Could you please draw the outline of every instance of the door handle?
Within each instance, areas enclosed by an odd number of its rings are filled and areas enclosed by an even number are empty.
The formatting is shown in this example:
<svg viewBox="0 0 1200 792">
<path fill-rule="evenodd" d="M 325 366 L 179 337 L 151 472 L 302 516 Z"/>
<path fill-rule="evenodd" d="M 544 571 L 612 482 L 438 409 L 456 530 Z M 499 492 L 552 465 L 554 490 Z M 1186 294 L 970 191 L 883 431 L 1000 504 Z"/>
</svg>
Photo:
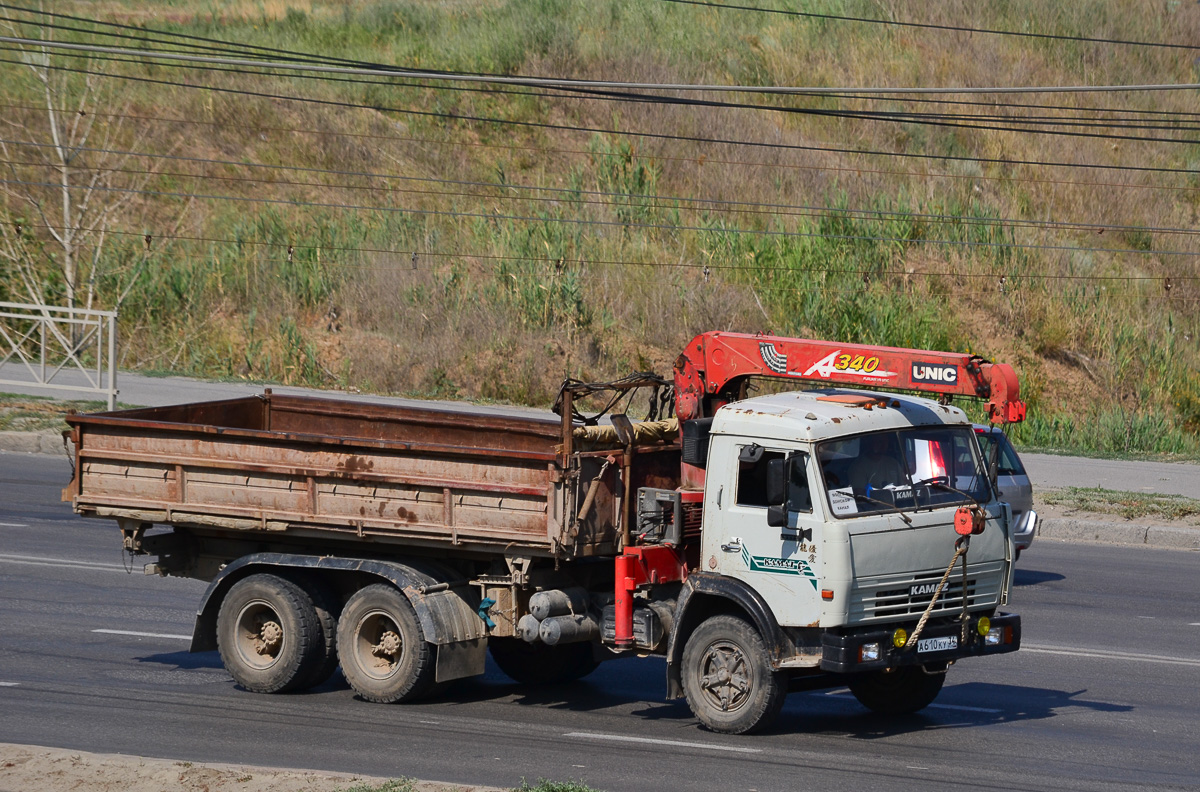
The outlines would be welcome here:
<svg viewBox="0 0 1200 792">
<path fill-rule="evenodd" d="M 734 553 L 740 552 L 742 548 L 741 542 L 741 538 L 737 537 L 733 537 L 730 542 L 721 544 L 721 550 L 725 552 Z"/>
</svg>

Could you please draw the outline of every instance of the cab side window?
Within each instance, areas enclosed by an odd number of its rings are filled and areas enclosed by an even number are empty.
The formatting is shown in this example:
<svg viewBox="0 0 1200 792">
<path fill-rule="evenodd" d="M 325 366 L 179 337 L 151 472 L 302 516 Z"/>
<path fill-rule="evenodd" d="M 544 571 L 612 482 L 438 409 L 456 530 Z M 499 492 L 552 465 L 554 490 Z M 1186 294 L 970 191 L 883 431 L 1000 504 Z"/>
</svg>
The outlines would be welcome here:
<svg viewBox="0 0 1200 792">
<path fill-rule="evenodd" d="M 766 450 L 752 444 L 739 449 L 739 467 L 735 503 L 740 506 L 765 508 L 770 505 L 767 498 L 767 487 L 768 465 L 773 460 L 784 460 L 785 452 Z M 795 452 L 787 469 L 788 482 L 787 489 L 789 506 L 791 511 L 812 512 L 812 507 L 807 472 L 808 454 Z"/>
<path fill-rule="evenodd" d="M 784 453 L 776 451 L 768 451 L 757 445 L 749 445 L 739 449 L 739 466 L 735 501 L 738 506 L 759 507 L 768 507 L 766 482 L 769 461 L 783 459 Z"/>
</svg>

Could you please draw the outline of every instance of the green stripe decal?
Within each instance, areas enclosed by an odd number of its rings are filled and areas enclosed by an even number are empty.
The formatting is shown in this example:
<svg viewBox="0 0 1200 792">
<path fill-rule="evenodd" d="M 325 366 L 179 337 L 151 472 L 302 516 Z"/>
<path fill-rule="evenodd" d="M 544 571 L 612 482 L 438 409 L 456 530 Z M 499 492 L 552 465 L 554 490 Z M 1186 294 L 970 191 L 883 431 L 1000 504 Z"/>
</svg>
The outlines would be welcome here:
<svg viewBox="0 0 1200 792">
<path fill-rule="evenodd" d="M 796 575 L 807 578 L 815 590 L 817 589 L 817 577 L 807 562 L 802 558 L 786 559 L 782 558 L 751 556 L 747 546 L 743 543 L 741 551 L 742 560 L 750 571 L 778 574 Z"/>
</svg>

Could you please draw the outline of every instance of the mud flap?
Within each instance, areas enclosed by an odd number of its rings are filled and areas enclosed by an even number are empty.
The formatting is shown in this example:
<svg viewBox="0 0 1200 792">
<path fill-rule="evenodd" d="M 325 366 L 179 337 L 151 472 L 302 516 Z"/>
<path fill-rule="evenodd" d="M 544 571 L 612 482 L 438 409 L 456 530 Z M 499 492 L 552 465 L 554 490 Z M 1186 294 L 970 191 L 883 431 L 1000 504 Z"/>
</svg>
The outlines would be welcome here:
<svg viewBox="0 0 1200 792">
<path fill-rule="evenodd" d="M 435 681 L 439 683 L 479 675 L 484 672 L 487 649 L 487 638 L 477 638 L 471 640 L 442 644 L 437 646 Z"/>
</svg>

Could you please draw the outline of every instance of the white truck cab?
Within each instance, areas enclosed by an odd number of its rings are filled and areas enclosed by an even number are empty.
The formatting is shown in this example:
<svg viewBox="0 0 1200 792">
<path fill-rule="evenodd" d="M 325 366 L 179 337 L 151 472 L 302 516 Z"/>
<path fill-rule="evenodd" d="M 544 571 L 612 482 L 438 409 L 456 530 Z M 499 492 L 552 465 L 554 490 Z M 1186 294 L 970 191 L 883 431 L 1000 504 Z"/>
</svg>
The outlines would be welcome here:
<svg viewBox="0 0 1200 792">
<path fill-rule="evenodd" d="M 704 570 L 740 580 L 764 597 L 781 627 L 824 628 L 888 625 L 917 620 L 926 610 L 956 550 L 955 517 L 961 507 L 976 507 L 984 513 L 985 529 L 971 540 L 966 568 L 968 612 L 991 612 L 1006 601 L 1012 578 L 1014 550 L 1009 532 L 1006 506 L 995 499 L 969 418 L 962 410 L 922 398 L 838 389 L 775 394 L 732 403 L 716 411 L 711 428 L 706 478 L 702 556 Z M 959 615 L 963 609 L 962 578 L 949 579 L 930 615 Z M 776 482 L 786 480 L 786 510 L 770 501 L 773 470 Z"/>
</svg>

